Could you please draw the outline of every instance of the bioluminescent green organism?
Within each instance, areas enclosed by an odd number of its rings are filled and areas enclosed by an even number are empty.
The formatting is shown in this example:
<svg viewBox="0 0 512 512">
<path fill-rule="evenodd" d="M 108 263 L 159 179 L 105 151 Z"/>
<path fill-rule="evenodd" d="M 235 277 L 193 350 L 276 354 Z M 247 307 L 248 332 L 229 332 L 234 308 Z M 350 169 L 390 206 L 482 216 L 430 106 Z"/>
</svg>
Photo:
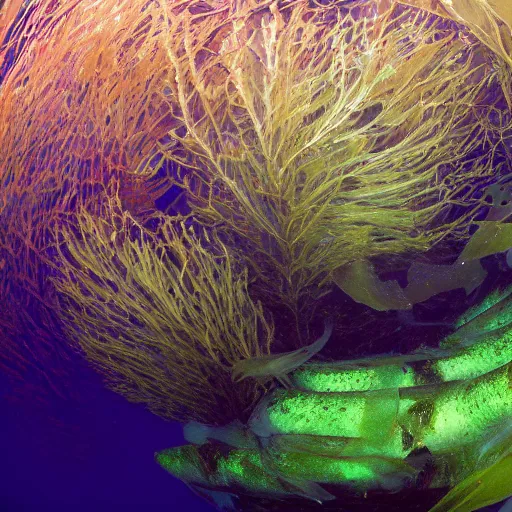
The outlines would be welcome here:
<svg viewBox="0 0 512 512">
<path fill-rule="evenodd" d="M 292 373 L 290 381 L 299 389 L 275 389 L 256 406 L 247 425 L 240 424 L 226 427 L 202 427 L 208 435 L 190 440 L 200 446 L 188 446 L 166 450 L 156 455 L 157 461 L 165 468 L 204 494 L 209 490 L 220 492 L 238 488 L 261 497 L 304 497 L 321 502 L 340 499 L 349 491 L 366 493 L 402 490 L 411 486 L 430 489 L 454 488 L 433 510 L 440 511 L 469 511 L 502 500 L 512 493 L 510 474 L 510 423 L 512 416 L 512 366 L 511 319 L 508 308 L 495 309 L 495 320 L 505 327 L 477 335 L 482 323 L 478 316 L 463 326 L 467 344 L 461 336 L 459 346 L 399 357 L 371 358 L 335 364 L 325 363 L 306 363 Z M 215 471 L 204 471 L 212 456 L 215 460 Z M 318 486 L 329 484 L 329 493 L 322 496 Z M 236 511 L 236 493 L 230 497 L 231 508 Z M 425 484 L 422 475 L 429 471 L 430 478 Z M 240 443 L 241 432 L 250 442 Z"/>
</svg>

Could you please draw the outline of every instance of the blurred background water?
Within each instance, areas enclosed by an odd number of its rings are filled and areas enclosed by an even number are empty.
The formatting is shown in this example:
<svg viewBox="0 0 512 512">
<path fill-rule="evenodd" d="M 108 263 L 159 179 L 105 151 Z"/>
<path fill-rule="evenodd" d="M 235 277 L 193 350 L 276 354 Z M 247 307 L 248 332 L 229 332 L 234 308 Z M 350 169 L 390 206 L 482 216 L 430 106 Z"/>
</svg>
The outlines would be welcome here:
<svg viewBox="0 0 512 512">
<path fill-rule="evenodd" d="M 60 402 L 41 404 L 36 401 L 14 402 L 7 397 L 5 382 L 0 382 L 0 451 L 2 458 L 0 473 L 0 512 L 39 512 L 46 511 L 61 512 L 154 511 L 158 510 L 207 512 L 213 509 L 189 490 L 182 482 L 169 476 L 153 460 L 154 451 L 184 443 L 180 425 L 162 420 L 149 412 L 143 406 L 132 404 L 104 387 L 99 376 L 84 367 L 69 386 L 75 386 L 85 399 L 64 405 Z M 52 406 L 60 407 L 61 425 L 57 421 Z"/>
</svg>

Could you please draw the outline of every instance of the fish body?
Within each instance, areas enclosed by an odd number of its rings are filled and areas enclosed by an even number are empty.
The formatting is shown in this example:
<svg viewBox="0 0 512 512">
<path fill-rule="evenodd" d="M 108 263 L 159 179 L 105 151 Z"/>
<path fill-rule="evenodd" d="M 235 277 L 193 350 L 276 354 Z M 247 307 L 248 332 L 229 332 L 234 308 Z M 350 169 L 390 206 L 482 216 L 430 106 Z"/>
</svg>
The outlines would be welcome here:
<svg viewBox="0 0 512 512">
<path fill-rule="evenodd" d="M 316 354 L 321 351 L 332 334 L 333 326 L 332 321 L 326 321 L 324 332 L 321 337 L 311 344 L 305 347 L 289 352 L 245 359 L 240 361 L 234 365 L 232 373 L 232 378 L 234 382 L 239 382 L 248 377 L 252 377 L 256 379 L 265 381 L 274 378 L 278 379 L 285 387 L 290 387 L 290 383 L 288 374 L 309 360 Z"/>
</svg>

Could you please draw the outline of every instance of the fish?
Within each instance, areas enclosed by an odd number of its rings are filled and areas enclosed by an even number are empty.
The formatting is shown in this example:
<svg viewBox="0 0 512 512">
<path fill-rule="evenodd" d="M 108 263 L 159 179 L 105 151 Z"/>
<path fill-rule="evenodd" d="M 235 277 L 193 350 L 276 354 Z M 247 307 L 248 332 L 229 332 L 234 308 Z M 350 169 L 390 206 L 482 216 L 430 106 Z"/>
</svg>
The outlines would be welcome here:
<svg viewBox="0 0 512 512">
<path fill-rule="evenodd" d="M 232 371 L 232 381 L 239 382 L 249 377 L 254 378 L 259 381 L 266 382 L 273 378 L 277 379 L 284 387 L 289 388 L 293 387 L 288 374 L 305 363 L 322 350 L 332 334 L 333 328 L 333 324 L 331 320 L 326 320 L 325 325 L 324 332 L 321 337 L 311 344 L 293 351 L 279 354 L 272 354 L 263 356 L 244 359 L 234 364 Z"/>
</svg>

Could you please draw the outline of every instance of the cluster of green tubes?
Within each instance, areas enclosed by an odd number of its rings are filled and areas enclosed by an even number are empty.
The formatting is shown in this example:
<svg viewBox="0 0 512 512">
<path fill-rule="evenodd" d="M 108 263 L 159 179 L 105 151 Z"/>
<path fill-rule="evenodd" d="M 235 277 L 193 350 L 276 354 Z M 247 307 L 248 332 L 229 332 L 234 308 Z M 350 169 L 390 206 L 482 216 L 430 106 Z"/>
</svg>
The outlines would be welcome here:
<svg viewBox="0 0 512 512">
<path fill-rule="evenodd" d="M 338 363 L 306 363 L 291 374 L 292 389 L 277 388 L 262 399 L 255 409 L 247 425 L 236 423 L 223 427 L 189 425 L 186 429 L 187 438 L 196 443 L 156 453 L 156 461 L 168 471 L 211 499 L 222 510 L 236 509 L 231 496 L 241 494 L 281 499 L 292 496 L 307 498 L 323 503 L 336 498 L 335 488 L 363 495 L 369 491 L 397 492 L 406 488 L 453 489 L 434 510 L 469 511 L 503 499 L 512 494 L 512 296 L 509 290 L 496 304 L 484 306 L 466 319 L 453 334 L 444 339 L 439 349 L 415 353 L 408 356 L 371 358 Z"/>
</svg>

